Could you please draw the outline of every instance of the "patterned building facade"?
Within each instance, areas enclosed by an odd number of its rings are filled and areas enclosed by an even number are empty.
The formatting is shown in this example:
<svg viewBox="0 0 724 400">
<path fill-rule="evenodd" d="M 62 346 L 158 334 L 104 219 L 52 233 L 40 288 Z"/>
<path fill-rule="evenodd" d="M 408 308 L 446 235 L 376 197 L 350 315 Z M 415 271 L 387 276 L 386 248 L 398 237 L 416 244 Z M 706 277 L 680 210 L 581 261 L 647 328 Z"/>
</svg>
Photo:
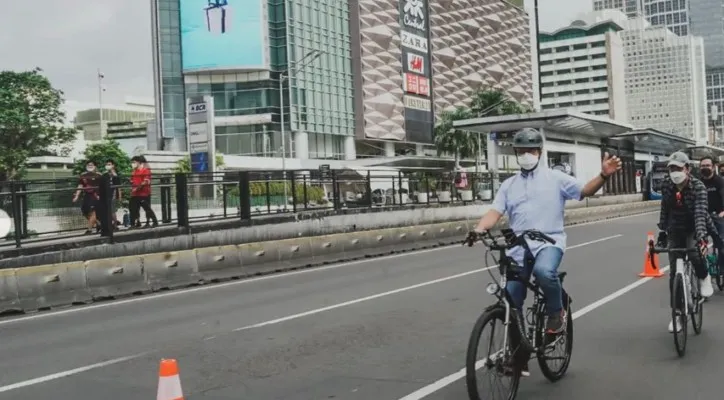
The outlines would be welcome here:
<svg viewBox="0 0 724 400">
<path fill-rule="evenodd" d="M 426 2 L 419 0 L 350 0 L 351 20 L 359 19 L 359 32 L 351 32 L 353 60 L 360 60 L 352 66 L 356 76 L 355 86 L 359 93 L 356 97 L 357 139 L 410 141 L 405 115 L 409 107 L 426 108 L 426 100 L 431 102 L 435 114 L 449 108 L 468 104 L 471 96 L 477 88 L 488 87 L 500 89 L 517 101 L 532 105 L 533 90 L 528 16 L 524 10 L 504 1 L 496 0 L 432 0 L 424 10 L 429 16 L 429 34 L 412 32 L 404 27 L 405 6 Z M 412 96 L 406 76 L 412 58 L 403 53 L 410 49 L 418 54 L 430 54 L 429 65 L 417 63 L 418 72 L 430 68 L 432 79 L 428 83 L 430 96 L 423 96 L 427 89 L 416 86 Z"/>
</svg>

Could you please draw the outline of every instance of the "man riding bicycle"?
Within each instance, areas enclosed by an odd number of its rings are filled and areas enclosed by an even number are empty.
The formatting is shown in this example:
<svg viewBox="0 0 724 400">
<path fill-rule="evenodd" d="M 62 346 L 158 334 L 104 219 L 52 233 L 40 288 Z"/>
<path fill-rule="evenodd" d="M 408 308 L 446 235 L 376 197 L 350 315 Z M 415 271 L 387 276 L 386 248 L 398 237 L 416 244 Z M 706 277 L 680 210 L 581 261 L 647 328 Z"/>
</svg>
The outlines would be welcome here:
<svg viewBox="0 0 724 400">
<path fill-rule="evenodd" d="M 715 238 L 714 244 L 721 255 L 718 259 L 720 270 L 724 272 L 724 242 L 720 239 L 724 238 L 724 177 L 715 174 L 716 167 L 712 156 L 706 156 L 700 159 L 700 167 L 701 179 L 706 187 L 708 196 L 708 211 L 712 218 L 712 221 L 716 230 L 711 232 L 710 235 Z"/>
<path fill-rule="evenodd" d="M 526 128 L 516 133 L 513 140 L 513 146 L 521 171 L 503 182 L 496 195 L 491 208 L 480 220 L 475 230 L 479 234 L 493 228 L 504 213 L 508 215 L 510 228 L 517 234 L 528 229 L 536 229 L 548 235 L 557 242 L 553 245 L 549 243 L 526 240 L 533 258 L 525 264 L 526 252 L 521 246 L 510 250 L 506 253 L 519 265 L 525 266 L 527 275 L 534 274 L 547 300 L 547 316 L 546 333 L 557 335 L 566 329 L 567 314 L 562 304 L 561 284 L 557 274 L 566 246 L 566 235 L 564 231 L 564 210 L 566 200 L 581 200 L 586 197 L 594 195 L 604 184 L 606 180 L 620 169 L 622 164 L 618 157 L 605 154 L 600 174 L 585 184 L 562 172 L 548 168 L 546 160 L 540 160 L 544 143 L 542 135 L 536 129 Z M 512 299 L 516 308 L 522 309 L 527 290 L 523 283 L 510 280 L 506 288 Z"/>
<path fill-rule="evenodd" d="M 661 188 L 662 195 L 659 227 L 660 231 L 657 240 L 657 247 L 696 248 L 699 249 L 688 254 L 700 283 L 700 289 L 702 297 L 709 297 L 713 295 L 713 287 L 703 255 L 708 250 L 707 238 L 709 232 L 717 232 L 708 213 L 709 204 L 706 187 L 703 182 L 690 175 L 690 160 L 684 152 L 675 152 L 670 157 L 668 163 L 669 176 L 663 180 Z M 670 252 L 669 257 L 670 265 L 675 265 L 678 254 Z M 673 284 L 675 273 L 675 268 L 670 268 L 670 291 Z M 673 319 L 669 324 L 668 331 L 673 333 Z M 678 322 L 677 327 L 682 327 Z"/>
</svg>

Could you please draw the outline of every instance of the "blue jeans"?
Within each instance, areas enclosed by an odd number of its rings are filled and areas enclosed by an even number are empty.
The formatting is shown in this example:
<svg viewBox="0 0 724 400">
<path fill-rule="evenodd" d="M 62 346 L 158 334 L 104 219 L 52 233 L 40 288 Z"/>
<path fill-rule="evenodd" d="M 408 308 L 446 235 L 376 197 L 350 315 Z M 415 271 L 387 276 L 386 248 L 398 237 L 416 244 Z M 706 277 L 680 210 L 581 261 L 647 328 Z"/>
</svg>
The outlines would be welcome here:
<svg viewBox="0 0 724 400">
<path fill-rule="evenodd" d="M 553 246 L 549 246 L 541 250 L 536 257 L 533 267 L 527 267 L 524 273 L 524 278 L 530 279 L 531 272 L 536 278 L 546 298 L 547 303 L 546 307 L 549 315 L 555 315 L 561 312 L 562 308 L 562 290 L 558 274 L 558 269 L 563 256 L 563 251 L 559 248 Z M 527 288 L 522 282 L 514 281 L 508 281 L 506 288 L 512 299 L 515 307 L 522 309 L 527 293 Z"/>
</svg>

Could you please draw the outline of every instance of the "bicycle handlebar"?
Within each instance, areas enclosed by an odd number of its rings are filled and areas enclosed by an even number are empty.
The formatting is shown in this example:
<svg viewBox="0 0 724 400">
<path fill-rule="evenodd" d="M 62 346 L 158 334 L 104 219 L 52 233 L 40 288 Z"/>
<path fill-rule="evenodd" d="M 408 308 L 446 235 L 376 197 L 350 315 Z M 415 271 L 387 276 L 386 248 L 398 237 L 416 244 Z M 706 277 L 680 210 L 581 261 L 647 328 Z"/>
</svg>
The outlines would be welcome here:
<svg viewBox="0 0 724 400">
<path fill-rule="evenodd" d="M 482 235 L 475 232 L 470 232 L 463 244 L 468 244 L 468 246 L 472 246 L 474 242 L 479 240 L 492 250 L 503 251 L 522 245 L 524 237 L 527 237 L 532 240 L 542 242 L 547 242 L 551 244 L 557 243 L 554 239 L 544 233 L 537 230 L 526 230 L 517 235 L 510 229 L 502 229 L 502 235 L 495 237 L 488 230 Z M 501 238 L 505 241 L 503 243 L 499 242 Z M 487 239 L 483 237 L 487 235 Z"/>
<path fill-rule="evenodd" d="M 650 240 L 648 244 L 649 244 L 649 249 L 650 253 L 654 253 L 677 252 L 690 252 L 699 251 L 699 248 L 695 247 L 680 248 L 666 247 L 662 247 L 656 246 L 653 240 Z"/>
</svg>

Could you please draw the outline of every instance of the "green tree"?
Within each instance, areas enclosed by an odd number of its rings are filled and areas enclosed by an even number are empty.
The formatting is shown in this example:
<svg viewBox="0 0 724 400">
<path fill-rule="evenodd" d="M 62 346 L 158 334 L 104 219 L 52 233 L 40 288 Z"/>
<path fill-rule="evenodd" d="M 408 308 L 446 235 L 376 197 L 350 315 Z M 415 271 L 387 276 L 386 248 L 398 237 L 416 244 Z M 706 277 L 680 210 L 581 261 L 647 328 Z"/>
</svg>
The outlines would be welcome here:
<svg viewBox="0 0 724 400">
<path fill-rule="evenodd" d="M 475 157 L 478 149 L 477 142 L 477 134 L 475 133 L 453 128 L 453 121 L 468 119 L 472 117 L 471 111 L 463 107 L 457 107 L 456 109 L 442 112 L 438 124 L 435 128 L 434 137 L 434 142 L 436 146 L 438 155 L 445 153 L 453 154 L 455 159 L 456 163 L 461 159 Z"/>
<path fill-rule="evenodd" d="M 41 154 L 44 150 L 72 142 L 76 134 L 76 129 L 64 126 L 66 118 L 61 108 L 64 102 L 63 92 L 53 87 L 48 79 L 42 73 L 40 68 L 24 72 L 0 71 L 0 182 L 18 178 L 28 158 L 35 154 Z"/>
<path fill-rule="evenodd" d="M 191 173 L 191 169 L 190 156 L 188 155 L 176 162 L 176 167 L 173 172 L 180 173 Z M 225 164 L 223 155 L 216 152 L 215 159 L 216 168 L 219 169 L 223 168 Z"/>
<path fill-rule="evenodd" d="M 528 113 L 534 110 L 527 105 L 518 102 L 512 99 L 502 91 L 490 88 L 485 88 L 477 91 L 473 94 L 470 103 L 470 109 L 473 115 L 477 117 L 485 117 L 506 115 Z"/>
<path fill-rule="evenodd" d="M 75 160 L 73 169 L 73 173 L 78 175 L 84 172 L 86 168 L 86 164 L 89 160 L 94 162 L 102 174 L 106 160 L 113 160 L 116 165 L 116 169 L 119 175 L 123 178 L 129 178 L 131 171 L 131 164 L 129 155 L 124 152 L 121 148 L 118 142 L 106 137 L 103 141 L 89 145 L 84 151 L 82 159 Z"/>
</svg>

